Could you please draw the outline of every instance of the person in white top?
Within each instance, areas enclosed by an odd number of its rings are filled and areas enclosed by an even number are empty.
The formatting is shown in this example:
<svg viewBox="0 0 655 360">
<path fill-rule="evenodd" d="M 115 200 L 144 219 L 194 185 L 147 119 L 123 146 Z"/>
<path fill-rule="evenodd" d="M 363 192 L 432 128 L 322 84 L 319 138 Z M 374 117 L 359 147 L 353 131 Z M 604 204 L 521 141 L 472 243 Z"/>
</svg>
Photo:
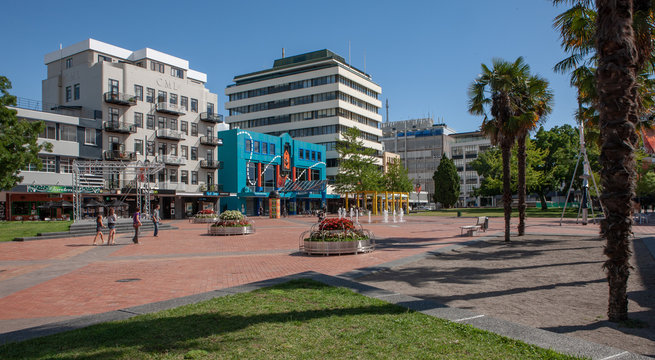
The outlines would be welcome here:
<svg viewBox="0 0 655 360">
<path fill-rule="evenodd" d="M 115 243 L 115 234 L 116 230 L 115 228 L 117 221 L 117 217 L 114 211 L 114 207 L 109 209 L 109 214 L 107 218 L 108 219 L 109 237 L 108 235 L 107 245 L 114 245 Z"/>
</svg>

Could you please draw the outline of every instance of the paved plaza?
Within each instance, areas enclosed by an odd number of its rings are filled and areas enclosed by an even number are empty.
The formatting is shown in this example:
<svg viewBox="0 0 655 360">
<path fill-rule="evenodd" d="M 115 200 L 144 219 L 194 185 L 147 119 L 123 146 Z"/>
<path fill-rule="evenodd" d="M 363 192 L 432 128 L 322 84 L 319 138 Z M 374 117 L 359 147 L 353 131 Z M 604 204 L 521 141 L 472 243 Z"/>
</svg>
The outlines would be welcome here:
<svg viewBox="0 0 655 360">
<path fill-rule="evenodd" d="M 299 236 L 317 220 L 312 217 L 293 217 L 282 219 L 255 218 L 257 234 L 245 236 L 219 237 L 206 236 L 207 225 L 178 221 L 170 222 L 179 229 L 160 232 L 159 237 L 144 236 L 139 245 L 132 244 L 130 234 L 118 234 L 117 246 L 91 246 L 93 237 L 84 237 L 21 242 L 0 243 L 0 334 L 46 324 L 172 299 L 305 272 L 311 272 L 334 276 L 346 274 L 352 279 L 363 269 L 362 275 L 370 274 L 372 268 L 398 268 L 424 259 L 427 253 L 469 244 L 480 237 L 460 237 L 460 226 L 475 224 L 475 218 L 408 216 L 403 223 L 383 223 L 381 217 L 373 217 L 370 224 L 367 218 L 361 219 L 365 228 L 374 232 L 378 240 L 377 250 L 369 254 L 334 256 L 305 256 L 298 252 Z M 568 218 L 561 227 L 558 219 L 528 219 L 528 234 L 598 236 L 598 225 L 583 226 Z M 503 228 L 503 218 L 491 218 L 485 237 L 500 234 Z M 634 226 L 637 237 L 653 236 L 655 226 Z"/>
</svg>

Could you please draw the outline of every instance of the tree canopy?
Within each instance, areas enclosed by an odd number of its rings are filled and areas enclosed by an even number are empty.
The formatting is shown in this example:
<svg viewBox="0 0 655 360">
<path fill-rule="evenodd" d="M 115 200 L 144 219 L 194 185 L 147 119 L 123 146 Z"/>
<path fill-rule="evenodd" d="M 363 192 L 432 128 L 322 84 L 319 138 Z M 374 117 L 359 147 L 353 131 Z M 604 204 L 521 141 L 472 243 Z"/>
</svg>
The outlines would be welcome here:
<svg viewBox="0 0 655 360">
<path fill-rule="evenodd" d="M 401 192 L 409 192 L 413 191 L 413 179 L 408 178 L 408 172 L 402 164 L 402 162 L 399 158 L 397 161 L 394 161 L 389 164 L 386 174 L 384 176 L 384 190 L 388 191 Z"/>
<path fill-rule="evenodd" d="M 16 97 L 9 94 L 8 90 L 11 89 L 11 82 L 5 76 L 0 76 L 0 190 L 7 190 L 12 188 L 22 181 L 22 177 L 19 174 L 21 169 L 26 168 L 29 163 L 35 164 L 39 170 L 42 166 L 38 153 L 44 149 L 50 151 L 51 147 L 50 143 L 38 144 L 37 140 L 38 136 L 43 130 L 45 126 L 43 122 L 30 122 L 26 120 L 19 120 L 16 115 L 16 111 L 7 107 L 16 105 Z"/>
<path fill-rule="evenodd" d="M 435 186 L 435 191 L 433 197 L 434 201 L 442 204 L 445 208 L 449 208 L 455 205 L 460 195 L 460 178 L 457 173 L 457 169 L 453 161 L 447 157 L 445 153 L 441 157 L 440 163 L 437 169 L 434 173 L 433 178 Z"/>
<path fill-rule="evenodd" d="M 383 179 L 382 172 L 376 163 L 375 150 L 364 146 L 363 141 L 359 139 L 361 133 L 359 129 L 355 128 L 350 128 L 342 134 L 343 138 L 337 142 L 336 149 L 339 156 L 339 165 L 338 172 L 336 176 L 335 187 L 336 192 L 341 193 L 372 190 L 382 190 Z"/>
</svg>

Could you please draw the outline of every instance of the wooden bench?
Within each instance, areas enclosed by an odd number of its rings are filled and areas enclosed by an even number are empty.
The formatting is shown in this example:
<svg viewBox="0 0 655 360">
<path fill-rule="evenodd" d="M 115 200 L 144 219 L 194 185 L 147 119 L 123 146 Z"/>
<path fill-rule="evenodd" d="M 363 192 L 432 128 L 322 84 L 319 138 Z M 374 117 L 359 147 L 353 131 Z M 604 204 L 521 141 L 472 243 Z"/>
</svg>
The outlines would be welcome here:
<svg viewBox="0 0 655 360">
<path fill-rule="evenodd" d="M 477 223 L 474 225 L 470 225 L 462 226 L 460 227 L 461 233 L 460 235 L 464 235 L 465 231 L 467 236 L 475 236 L 481 230 L 485 233 L 488 227 L 488 217 L 484 216 L 482 216 L 477 218 Z"/>
</svg>

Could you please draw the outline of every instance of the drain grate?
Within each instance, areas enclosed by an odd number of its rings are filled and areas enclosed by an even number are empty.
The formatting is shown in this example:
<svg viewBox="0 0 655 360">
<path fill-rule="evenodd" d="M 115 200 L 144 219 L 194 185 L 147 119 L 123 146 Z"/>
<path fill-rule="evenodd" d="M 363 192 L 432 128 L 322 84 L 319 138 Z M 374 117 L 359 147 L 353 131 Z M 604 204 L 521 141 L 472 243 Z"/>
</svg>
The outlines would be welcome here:
<svg viewBox="0 0 655 360">
<path fill-rule="evenodd" d="M 130 282 L 139 281 L 142 279 L 136 278 L 127 278 L 125 279 L 121 279 L 115 281 L 117 282 Z"/>
</svg>

